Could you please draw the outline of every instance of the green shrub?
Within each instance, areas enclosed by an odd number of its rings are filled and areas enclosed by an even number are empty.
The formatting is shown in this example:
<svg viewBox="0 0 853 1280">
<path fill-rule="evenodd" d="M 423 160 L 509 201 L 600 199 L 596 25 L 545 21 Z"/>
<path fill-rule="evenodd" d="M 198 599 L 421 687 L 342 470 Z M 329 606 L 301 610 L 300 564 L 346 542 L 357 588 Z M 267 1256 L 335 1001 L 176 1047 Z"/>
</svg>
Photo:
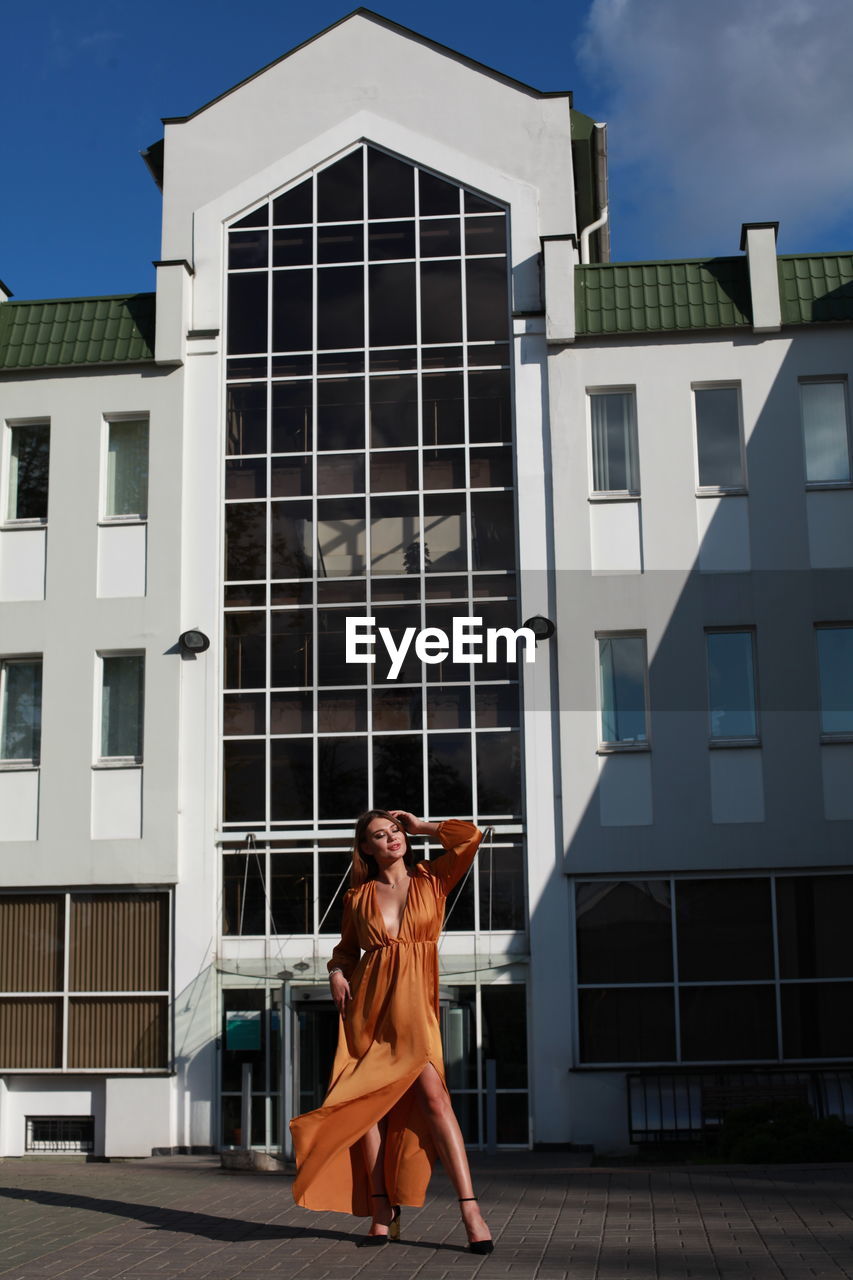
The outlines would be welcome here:
<svg viewBox="0 0 853 1280">
<path fill-rule="evenodd" d="M 734 1110 L 727 1115 L 720 1129 L 717 1150 L 722 1157 L 735 1163 L 783 1163 L 845 1161 L 853 1160 L 853 1134 L 839 1117 L 817 1118 L 805 1103 L 787 1102 L 757 1104 Z"/>
</svg>

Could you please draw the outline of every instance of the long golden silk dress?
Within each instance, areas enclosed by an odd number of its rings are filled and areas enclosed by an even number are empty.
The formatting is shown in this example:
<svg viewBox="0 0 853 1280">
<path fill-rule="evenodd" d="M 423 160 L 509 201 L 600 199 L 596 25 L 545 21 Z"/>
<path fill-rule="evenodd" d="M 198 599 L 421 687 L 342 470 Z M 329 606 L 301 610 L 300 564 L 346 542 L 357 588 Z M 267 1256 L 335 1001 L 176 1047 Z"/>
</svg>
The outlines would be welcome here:
<svg viewBox="0 0 853 1280">
<path fill-rule="evenodd" d="M 446 897 L 470 867 L 484 834 L 470 823 L 450 819 L 439 824 L 438 837 L 446 852 L 434 860 L 417 864 L 411 871 L 408 894 L 397 938 L 388 935 L 372 880 L 348 891 L 344 900 L 341 941 L 335 949 L 328 968 L 340 967 L 350 983 L 352 998 L 340 1023 L 338 1045 L 327 1095 L 322 1106 L 291 1121 L 298 1173 L 292 1189 L 295 1202 L 309 1209 L 343 1211 L 366 1217 L 371 1213 L 370 1188 L 359 1143 L 365 1132 L 386 1116 L 385 1185 L 392 1204 L 423 1205 L 435 1155 L 426 1119 L 415 1092 L 410 1087 L 428 1063 L 432 1063 L 446 1090 L 439 1022 L 439 980 L 437 944 L 443 922 Z"/>
</svg>

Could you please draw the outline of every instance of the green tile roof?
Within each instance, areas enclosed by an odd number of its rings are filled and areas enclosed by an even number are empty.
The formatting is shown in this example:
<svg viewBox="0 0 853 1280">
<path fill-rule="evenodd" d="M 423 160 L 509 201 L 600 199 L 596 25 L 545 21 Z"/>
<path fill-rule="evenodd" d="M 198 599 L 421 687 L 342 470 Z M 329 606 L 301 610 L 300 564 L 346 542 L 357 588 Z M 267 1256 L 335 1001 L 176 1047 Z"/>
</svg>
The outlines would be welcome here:
<svg viewBox="0 0 853 1280">
<path fill-rule="evenodd" d="M 853 321 L 853 252 L 834 254 L 795 255 L 779 257 L 778 263 L 782 317 L 783 323 L 795 324 L 819 322 Z"/>
<path fill-rule="evenodd" d="M 151 361 L 154 354 L 155 294 L 145 293 L 107 297 L 8 302 L 0 304 L 0 372 Z"/>
<path fill-rule="evenodd" d="M 575 272 L 577 334 L 585 336 L 742 327 L 751 325 L 748 275 L 746 257 L 661 262 L 581 265 Z"/>
<path fill-rule="evenodd" d="M 577 333 L 578 337 L 748 327 L 752 322 L 747 256 L 663 262 L 579 265 L 575 274 Z M 791 255 L 778 258 L 782 324 L 853 322 L 853 252 L 834 254 Z"/>
</svg>

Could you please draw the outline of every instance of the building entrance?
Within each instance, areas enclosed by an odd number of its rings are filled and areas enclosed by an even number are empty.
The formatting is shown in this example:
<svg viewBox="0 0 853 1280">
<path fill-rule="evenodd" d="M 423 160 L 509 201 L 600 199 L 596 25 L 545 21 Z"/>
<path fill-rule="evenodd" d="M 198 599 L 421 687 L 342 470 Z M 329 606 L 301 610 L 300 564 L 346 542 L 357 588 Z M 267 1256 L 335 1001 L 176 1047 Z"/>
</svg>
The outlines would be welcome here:
<svg viewBox="0 0 853 1280">
<path fill-rule="evenodd" d="M 307 998 L 300 1002 L 298 996 L 293 1005 L 294 1013 L 293 1023 L 294 1037 L 293 1053 L 294 1073 L 294 1087 L 293 1094 L 298 1114 L 320 1107 L 328 1089 L 338 1037 L 338 1013 L 332 1001 Z"/>
<path fill-rule="evenodd" d="M 288 1124 L 291 1117 L 320 1107 L 328 1089 L 338 1040 L 338 1015 L 325 984 L 225 988 L 223 995 L 220 1133 L 222 1146 L 263 1149 L 290 1153 Z M 440 1016 L 446 1076 L 466 1144 L 473 1147 L 526 1146 L 529 1140 L 526 1046 L 526 1004 L 524 983 L 441 986 Z"/>
</svg>

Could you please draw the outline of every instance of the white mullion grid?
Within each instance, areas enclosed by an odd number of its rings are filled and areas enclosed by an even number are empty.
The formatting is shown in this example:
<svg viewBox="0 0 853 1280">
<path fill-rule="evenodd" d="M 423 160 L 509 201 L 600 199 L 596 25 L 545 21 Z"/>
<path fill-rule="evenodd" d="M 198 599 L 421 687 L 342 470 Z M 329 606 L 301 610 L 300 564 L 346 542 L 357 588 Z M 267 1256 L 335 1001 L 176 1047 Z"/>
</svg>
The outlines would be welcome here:
<svg viewBox="0 0 853 1280">
<path fill-rule="evenodd" d="M 64 895 L 64 931 L 63 969 L 62 1014 L 62 1039 L 61 1068 L 63 1072 L 68 1070 L 68 1039 L 70 1016 L 70 1003 L 69 998 L 70 978 L 71 893 L 67 891 Z"/>
<path fill-rule="evenodd" d="M 316 828 L 319 818 L 319 746 L 318 723 L 319 695 L 318 681 L 319 663 L 319 558 L 318 481 L 319 386 L 318 355 L 318 302 L 319 292 L 318 247 L 319 231 L 318 176 L 316 172 L 312 175 L 312 317 L 311 400 L 312 407 L 311 450 L 312 481 L 311 486 L 312 537 L 311 626 L 312 643 L 311 662 L 312 705 L 313 721 L 311 744 L 312 770 L 312 825 Z"/>
<path fill-rule="evenodd" d="M 272 935 L 272 914 L 271 899 L 269 846 L 266 842 L 260 850 L 255 845 L 254 853 L 256 861 L 256 868 L 261 876 L 261 887 L 264 897 L 264 931 L 263 936 L 265 947 L 265 953 L 267 953 Z M 268 777 L 271 772 L 268 768 Z"/>
<path fill-rule="evenodd" d="M 769 880 L 769 888 L 771 899 L 771 916 L 772 932 L 774 993 L 777 1033 L 777 1058 L 781 1063 L 784 1059 L 784 1053 L 780 973 L 781 967 L 780 962 L 776 889 L 777 877 L 775 873 L 771 873 Z"/>
<path fill-rule="evenodd" d="M 312 935 L 314 939 L 319 939 L 320 901 L 320 881 L 319 842 L 316 838 L 312 843 L 312 869 L 313 881 L 312 904 Z"/>
<path fill-rule="evenodd" d="M 365 468 L 365 608 L 367 617 L 372 615 L 372 593 L 373 573 L 372 550 L 372 495 L 370 475 L 371 462 L 370 381 L 371 368 L 370 351 L 370 317 L 369 313 L 370 287 L 368 244 L 369 223 L 367 146 L 363 143 L 363 226 L 364 316 L 364 446 Z M 374 682 L 374 665 L 367 664 L 365 674 L 367 778 L 368 782 L 368 808 L 374 807 L 373 730 L 372 698 Z"/>
<path fill-rule="evenodd" d="M 459 192 L 461 304 L 462 338 L 463 414 L 463 443 L 465 478 L 465 507 L 467 567 L 466 578 L 469 611 L 473 616 L 473 549 L 471 531 L 470 444 L 469 385 L 467 310 L 467 294 L 464 189 L 460 187 Z M 469 752 L 471 767 L 473 815 L 475 822 L 479 823 L 479 800 L 477 780 L 477 731 L 474 668 L 473 663 L 469 669 L 468 685 L 470 709 Z M 479 929 L 479 891 L 478 868 L 475 866 L 475 930 Z"/>
<path fill-rule="evenodd" d="M 414 185 L 414 222 L 416 353 L 418 502 L 419 554 L 418 574 L 419 584 L 419 617 L 422 630 L 426 625 L 426 527 L 424 478 L 424 429 L 423 342 L 421 303 L 421 281 L 419 169 L 413 166 L 412 177 Z M 420 689 L 421 703 L 421 740 L 422 782 L 425 814 L 432 813 L 432 802 L 429 789 L 428 679 L 427 664 L 421 663 Z"/>
<path fill-rule="evenodd" d="M 264 739 L 264 802 L 265 824 L 269 828 L 271 821 L 271 743 L 270 739 L 271 623 L 272 529 L 271 475 L 272 431 L 272 353 L 274 345 L 273 328 L 273 291 L 274 275 L 272 265 L 272 227 L 273 215 L 271 199 L 267 200 L 268 264 L 266 380 L 265 396 L 266 414 L 266 450 L 265 471 L 266 483 L 265 506 L 265 526 L 266 538 L 265 561 L 266 573 L 264 615 L 265 623 L 265 678 L 264 701 L 265 718 Z M 268 937 L 270 927 L 268 902 L 265 902 L 265 933 Z"/>
<path fill-rule="evenodd" d="M 514 524 L 514 566 L 512 572 L 516 622 L 520 622 L 524 617 L 522 610 L 521 551 L 521 524 L 518 505 L 518 453 L 517 449 L 515 377 L 516 371 L 516 346 L 513 328 L 513 283 L 511 270 L 512 252 L 512 243 L 509 211 L 504 210 L 505 248 L 504 260 L 507 284 L 508 324 L 507 364 L 510 395 L 509 412 L 510 441 L 500 441 L 501 447 L 509 447 L 512 464 L 511 484 L 508 490 L 513 494 L 512 509 Z M 522 766 L 522 770 L 526 773 L 527 743 L 523 720 L 523 705 L 525 672 L 522 666 L 514 682 L 516 693 L 516 704 L 520 711 L 518 728 Z M 521 811 L 525 814 L 525 792 L 522 788 Z M 504 595 L 509 595 L 508 585 Z"/>
<path fill-rule="evenodd" d="M 681 1040 L 680 1004 L 680 987 L 678 957 L 677 919 L 676 903 L 677 883 L 675 877 L 670 877 L 668 882 L 670 893 L 670 919 L 673 975 L 672 982 L 674 1005 L 674 1026 L 676 1055 L 674 1060 L 678 1063 L 682 1063 Z"/>
</svg>

